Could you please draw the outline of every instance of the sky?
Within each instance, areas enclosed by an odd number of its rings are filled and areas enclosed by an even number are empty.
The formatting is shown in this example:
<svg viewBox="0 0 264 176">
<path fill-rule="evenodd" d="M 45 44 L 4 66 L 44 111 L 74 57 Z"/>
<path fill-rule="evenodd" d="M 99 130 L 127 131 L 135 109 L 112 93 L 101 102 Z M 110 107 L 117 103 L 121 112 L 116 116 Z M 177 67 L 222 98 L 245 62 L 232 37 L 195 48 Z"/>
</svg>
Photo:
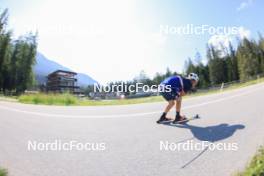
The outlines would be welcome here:
<svg viewBox="0 0 264 176">
<path fill-rule="evenodd" d="M 121 80 L 130 80 L 137 76 L 142 69 L 150 77 L 154 76 L 156 72 L 165 72 L 166 68 L 170 68 L 173 71 L 182 72 L 184 68 L 184 61 L 189 57 L 193 58 L 198 51 L 201 55 L 201 60 L 206 63 L 206 44 L 212 44 L 219 47 L 219 42 L 226 46 L 230 40 L 235 43 L 238 38 L 257 38 L 259 32 L 264 35 L 264 23 L 262 22 L 264 14 L 264 1 L 260 0 L 224 0 L 220 1 L 216 0 L 137 0 L 70 0 L 66 1 L 60 0 L 0 0 L 0 9 L 9 8 L 9 26 L 13 31 L 15 37 L 25 34 L 31 31 L 38 31 L 38 50 L 48 58 L 74 70 L 74 71 L 88 74 L 100 83 L 106 83 L 110 81 Z M 233 28 L 237 29 L 235 33 L 210 33 L 207 31 L 201 34 L 195 34 L 186 32 L 179 30 L 190 26 L 199 27 L 204 26 L 211 27 L 215 29 L 218 27 Z"/>
</svg>

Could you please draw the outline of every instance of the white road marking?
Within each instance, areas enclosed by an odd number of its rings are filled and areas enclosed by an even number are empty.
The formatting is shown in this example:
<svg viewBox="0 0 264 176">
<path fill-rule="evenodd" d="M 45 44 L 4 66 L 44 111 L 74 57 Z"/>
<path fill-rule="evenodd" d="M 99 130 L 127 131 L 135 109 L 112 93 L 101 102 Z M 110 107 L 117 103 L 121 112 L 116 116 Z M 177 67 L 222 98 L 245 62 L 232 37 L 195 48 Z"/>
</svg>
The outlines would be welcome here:
<svg viewBox="0 0 264 176">
<path fill-rule="evenodd" d="M 149 112 L 143 113 L 126 114 L 108 115 L 71 115 L 55 114 L 43 113 L 28 111 L 16 109 L 9 107 L 1 105 L 0 104 L 0 108 L 3 109 L 16 112 L 34 115 L 39 116 L 51 117 L 62 118 L 81 118 L 79 119 L 86 118 L 109 118 L 114 118 L 131 117 L 135 117 L 144 116 L 162 113 L 162 111 Z M 258 90 L 263 89 L 263 86 L 250 90 L 249 90 L 245 92 L 235 95 L 210 101 L 203 103 L 187 106 L 181 109 L 183 109 L 183 110 L 195 108 L 223 101 L 229 100 L 234 98 L 243 96 L 257 91 Z"/>
</svg>

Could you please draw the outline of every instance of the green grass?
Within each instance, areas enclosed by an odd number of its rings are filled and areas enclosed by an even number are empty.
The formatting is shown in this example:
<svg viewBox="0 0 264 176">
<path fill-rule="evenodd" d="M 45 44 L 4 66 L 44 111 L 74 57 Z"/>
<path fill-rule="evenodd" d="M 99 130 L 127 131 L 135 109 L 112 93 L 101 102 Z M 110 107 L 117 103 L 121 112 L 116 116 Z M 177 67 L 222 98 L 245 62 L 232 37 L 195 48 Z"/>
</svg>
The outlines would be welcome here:
<svg viewBox="0 0 264 176">
<path fill-rule="evenodd" d="M 253 85 L 264 82 L 264 78 L 260 78 L 260 79 L 253 80 L 242 83 L 235 83 L 226 88 L 223 89 L 223 91 L 220 91 L 220 89 L 212 90 L 210 90 L 206 92 L 197 93 L 186 96 L 188 97 L 199 96 L 211 94 L 224 92 L 237 89 L 245 87 L 252 85 Z"/>
<path fill-rule="evenodd" d="M 165 100 L 160 96 L 156 96 L 140 98 L 127 99 L 119 100 L 99 100 L 79 99 L 72 95 L 68 94 L 45 94 L 39 93 L 41 94 L 33 94 L 23 95 L 19 97 L 18 96 L 18 101 L 22 103 L 33 104 L 55 105 L 65 105 L 92 106 L 114 105 L 120 105 L 135 104 L 144 103 L 161 102 Z M 189 98 L 193 97 L 206 95 L 218 93 L 232 90 L 263 82 L 264 82 L 264 78 L 261 78 L 261 79 L 249 81 L 244 83 L 237 83 L 230 86 L 222 91 L 218 90 L 220 89 L 214 90 L 209 90 L 205 92 L 196 93 L 188 95 L 183 98 Z"/>
<path fill-rule="evenodd" d="M 12 102 L 17 101 L 17 97 L 15 96 L 5 96 L 1 94 L 0 95 L 0 101 L 7 101 Z"/>
<path fill-rule="evenodd" d="M 18 98 L 19 102 L 32 104 L 36 104 L 53 105 L 77 105 L 79 101 L 75 96 L 68 94 L 48 94 L 40 93 L 38 94 L 31 94 L 23 95 Z"/>
<path fill-rule="evenodd" d="M 55 105 L 70 105 L 89 106 L 108 105 L 115 105 L 134 104 L 152 102 L 162 101 L 162 97 L 159 96 L 142 98 L 129 99 L 119 100 L 101 100 L 103 101 L 85 99 L 81 100 L 72 95 L 68 94 L 45 94 L 39 93 L 41 94 L 35 94 L 23 95 L 18 98 L 18 101 L 22 103 L 31 104 Z"/>
<path fill-rule="evenodd" d="M 244 171 L 236 174 L 236 176 L 264 176 L 264 147 L 261 147 L 257 153 L 253 158 L 249 164 Z"/>
<path fill-rule="evenodd" d="M 0 176 L 7 176 L 8 174 L 7 170 L 5 169 L 0 168 Z"/>
</svg>

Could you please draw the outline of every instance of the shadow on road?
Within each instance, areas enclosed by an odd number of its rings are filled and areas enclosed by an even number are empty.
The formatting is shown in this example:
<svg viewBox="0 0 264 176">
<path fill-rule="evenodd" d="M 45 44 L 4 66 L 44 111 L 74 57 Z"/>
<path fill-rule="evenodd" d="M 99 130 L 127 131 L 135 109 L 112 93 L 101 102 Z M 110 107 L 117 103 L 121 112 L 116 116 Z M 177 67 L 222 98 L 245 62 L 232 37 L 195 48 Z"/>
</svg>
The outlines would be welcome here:
<svg viewBox="0 0 264 176">
<path fill-rule="evenodd" d="M 173 127 L 183 128 L 188 129 L 192 132 L 193 136 L 193 138 L 195 138 L 201 141 L 207 141 L 212 143 L 218 141 L 231 137 L 237 130 L 244 129 L 245 127 L 244 125 L 238 124 L 234 125 L 230 125 L 225 123 L 213 126 L 202 127 L 198 126 L 190 125 L 188 123 L 178 124 L 175 125 L 170 123 L 164 123 L 164 125 L 167 125 Z M 204 154 L 208 149 L 208 147 L 207 147 L 199 153 L 193 158 L 182 166 L 180 167 L 183 169 L 185 168 L 193 162 Z"/>
<path fill-rule="evenodd" d="M 175 125 L 170 123 L 166 123 L 163 125 L 167 125 L 173 127 L 189 129 L 192 133 L 195 138 L 201 141 L 205 141 L 214 142 L 228 138 L 232 136 L 237 130 L 244 129 L 245 127 L 244 125 L 238 124 L 234 125 L 230 125 L 225 123 L 217 125 L 204 127 L 197 126 L 188 124 L 189 123 L 177 124 Z"/>
</svg>

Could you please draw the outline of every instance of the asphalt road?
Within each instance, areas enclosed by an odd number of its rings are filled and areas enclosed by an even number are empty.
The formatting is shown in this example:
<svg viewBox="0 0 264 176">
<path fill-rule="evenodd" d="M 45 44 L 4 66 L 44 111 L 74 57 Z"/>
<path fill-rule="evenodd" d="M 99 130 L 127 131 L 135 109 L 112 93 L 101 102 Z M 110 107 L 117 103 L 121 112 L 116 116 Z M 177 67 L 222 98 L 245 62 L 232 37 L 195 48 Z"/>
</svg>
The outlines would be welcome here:
<svg viewBox="0 0 264 176">
<path fill-rule="evenodd" d="M 6 102 L 0 102 L 0 166 L 4 167 L 9 169 L 10 176 L 132 176 L 153 176 L 157 175 L 176 176 L 184 175 L 217 176 L 230 175 L 245 166 L 260 145 L 264 144 L 264 105 L 264 83 L 228 92 L 184 100 L 182 113 L 190 116 L 199 113 L 202 119 L 191 121 L 187 124 L 174 126 L 169 124 L 159 125 L 155 123 L 166 102 L 132 105 L 97 107 L 72 107 L 38 106 Z M 89 144 L 91 150 L 55 150 L 41 151 L 41 145 L 59 140 L 63 144 L 73 141 L 82 144 Z M 192 146 L 203 143 L 201 141 L 209 141 L 215 146 L 221 144 L 228 147 L 224 150 L 208 148 L 188 149 L 179 146 L 188 143 Z M 29 141 L 38 143 L 40 147 L 38 151 L 28 150 Z M 170 143 L 170 148 L 165 149 L 161 144 Z"/>
</svg>

